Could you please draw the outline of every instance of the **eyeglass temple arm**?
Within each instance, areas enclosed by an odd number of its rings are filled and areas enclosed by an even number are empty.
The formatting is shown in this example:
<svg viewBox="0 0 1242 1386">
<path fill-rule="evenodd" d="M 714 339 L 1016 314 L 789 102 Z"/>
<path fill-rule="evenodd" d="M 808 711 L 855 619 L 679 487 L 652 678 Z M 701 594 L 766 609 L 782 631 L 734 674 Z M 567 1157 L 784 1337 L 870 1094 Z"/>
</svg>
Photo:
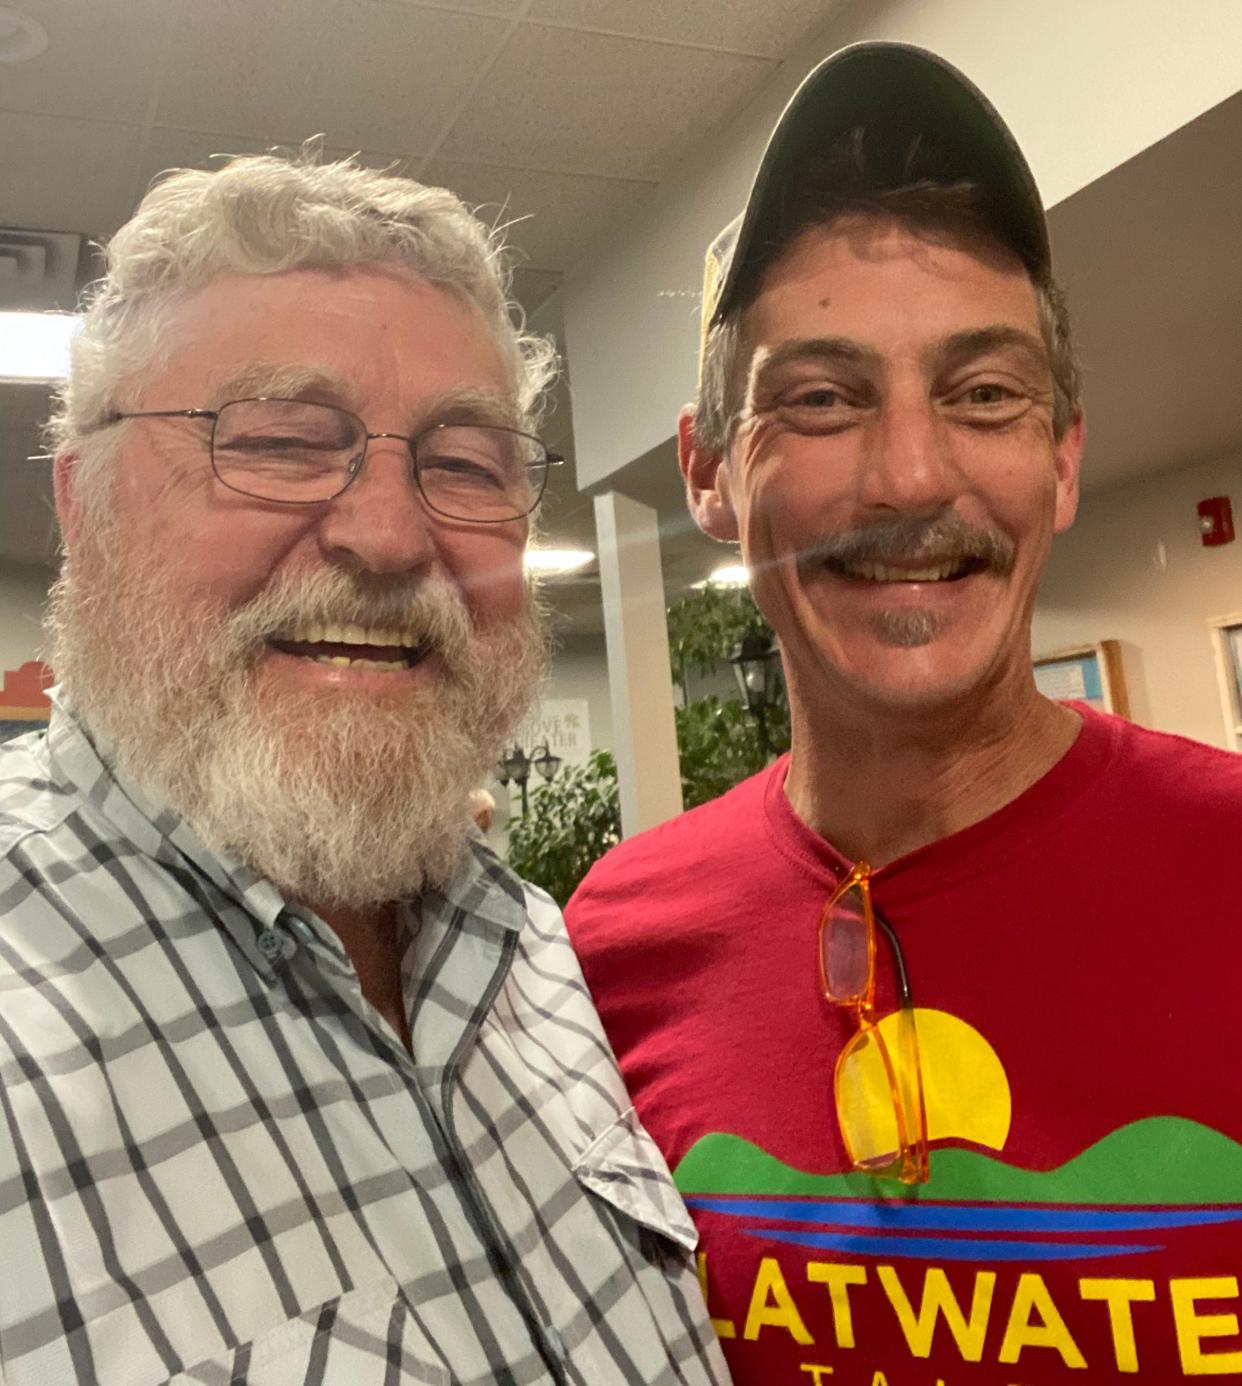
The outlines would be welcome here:
<svg viewBox="0 0 1242 1386">
<path fill-rule="evenodd" d="M 902 1007 L 911 1007 L 913 1003 L 903 952 L 894 929 L 873 907 L 872 914 L 875 923 L 885 936 L 893 957 L 896 981 Z"/>
</svg>

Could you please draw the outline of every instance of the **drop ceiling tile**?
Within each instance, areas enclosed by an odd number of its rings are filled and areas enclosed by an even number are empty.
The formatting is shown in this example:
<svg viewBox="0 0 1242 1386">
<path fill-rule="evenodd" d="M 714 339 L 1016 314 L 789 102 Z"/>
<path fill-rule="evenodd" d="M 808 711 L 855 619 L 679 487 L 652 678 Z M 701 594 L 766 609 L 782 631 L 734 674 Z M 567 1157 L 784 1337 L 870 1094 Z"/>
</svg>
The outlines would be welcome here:
<svg viewBox="0 0 1242 1386">
<path fill-rule="evenodd" d="M 532 267 L 565 270 L 572 268 L 588 246 L 618 220 L 631 216 L 656 185 L 646 182 L 503 168 L 433 159 L 420 173 L 421 181 L 451 188 L 490 224 L 508 226 L 507 240 Z"/>
<path fill-rule="evenodd" d="M 157 116 L 159 123 L 190 129 L 226 131 L 261 139 L 294 142 L 323 132 L 331 145 L 428 153 L 444 123 L 487 64 L 508 27 L 504 19 L 358 0 L 214 0 L 187 6 L 175 35 Z"/>
<path fill-rule="evenodd" d="M 18 227 L 71 231 L 94 237 L 110 234 L 128 214 L 128 195 L 136 165 L 139 127 L 46 116 L 0 112 L 0 183 L 6 224 Z"/>
<path fill-rule="evenodd" d="M 766 59 L 711 52 L 526 23 L 515 31 L 502 55 L 437 152 L 446 159 L 637 179 L 649 178 L 694 139 L 730 114 L 776 66 Z"/>
<path fill-rule="evenodd" d="M 0 64 L 0 108 L 33 113 L 119 121 L 141 121 L 149 100 L 168 0 L 18 0 L 15 9 L 44 26 L 49 40 L 45 52 L 25 62 Z"/>
<path fill-rule="evenodd" d="M 558 24 L 577 25 L 640 37 L 653 38 L 778 58 L 788 55 L 802 36 L 825 22 L 836 5 L 833 0 L 767 0 L 763 3 L 722 3 L 718 0 L 680 0 L 670 5 L 667 0 L 587 0 L 535 0 L 527 18 Z"/>
</svg>

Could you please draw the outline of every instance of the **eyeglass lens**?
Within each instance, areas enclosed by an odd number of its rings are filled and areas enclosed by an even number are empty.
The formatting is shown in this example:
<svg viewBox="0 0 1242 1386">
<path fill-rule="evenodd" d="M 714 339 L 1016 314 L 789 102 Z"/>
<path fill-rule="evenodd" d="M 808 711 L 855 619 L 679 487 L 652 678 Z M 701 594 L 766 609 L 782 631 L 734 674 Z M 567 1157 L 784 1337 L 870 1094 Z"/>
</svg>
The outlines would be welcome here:
<svg viewBox="0 0 1242 1386">
<path fill-rule="evenodd" d="M 367 444 L 365 425 L 356 416 L 331 406 L 306 401 L 259 399 L 230 402 L 219 410 L 212 437 L 212 463 L 222 483 L 260 499 L 304 503 L 331 499 L 345 489 L 361 464 Z M 547 454 L 540 440 L 505 428 L 477 425 L 453 425 L 428 429 L 414 440 L 414 463 L 419 486 L 429 506 L 447 517 L 471 520 L 502 520 L 528 514 L 541 496 L 547 469 Z"/>
<path fill-rule="evenodd" d="M 905 1007 L 896 1012 L 889 1030 L 889 1041 L 878 1027 L 865 1022 L 839 1055 L 834 1080 L 834 1092 L 841 1131 L 849 1155 L 855 1167 L 881 1174 L 892 1174 L 912 1182 L 926 1175 L 926 1128 L 914 1012 Z"/>
<path fill-rule="evenodd" d="M 867 904 L 862 883 L 857 882 L 835 898 L 826 912 L 820 931 L 821 966 L 826 996 L 837 1004 L 854 1004 L 869 999 L 871 991 L 874 944 L 872 931 L 867 920 Z"/>
</svg>

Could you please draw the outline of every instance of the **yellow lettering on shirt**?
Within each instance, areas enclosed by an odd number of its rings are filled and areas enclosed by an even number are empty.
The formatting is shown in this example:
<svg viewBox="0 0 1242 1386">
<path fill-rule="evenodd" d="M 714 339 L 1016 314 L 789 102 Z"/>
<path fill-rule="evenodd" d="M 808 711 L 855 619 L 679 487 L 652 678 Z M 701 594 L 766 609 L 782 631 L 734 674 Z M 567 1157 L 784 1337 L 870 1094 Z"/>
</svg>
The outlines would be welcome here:
<svg viewBox="0 0 1242 1386">
<path fill-rule="evenodd" d="M 813 1283 L 822 1283 L 828 1285 L 832 1306 L 834 1334 L 839 1348 L 854 1348 L 855 1342 L 848 1286 L 865 1284 L 866 1280 L 866 1269 L 862 1266 L 810 1261 L 807 1265 L 807 1280 Z"/>
<path fill-rule="evenodd" d="M 872 1379 L 871 1386 L 888 1386 L 887 1378 L 882 1370 L 875 1371 Z"/>
<path fill-rule="evenodd" d="M 798 1365 L 800 1372 L 811 1373 L 813 1377 L 812 1386 L 822 1386 L 823 1378 L 833 1375 L 834 1371 L 833 1366 L 806 1363 Z"/>
<path fill-rule="evenodd" d="M 1085 1369 L 1086 1363 L 1053 1301 L 1042 1278 L 1038 1274 L 1027 1272 L 1020 1276 L 997 1360 L 1003 1363 L 1015 1363 L 1026 1347 L 1047 1347 L 1056 1350 L 1069 1368 Z M 1034 1314 L 1038 1314 L 1038 1322 L 1031 1321 Z"/>
<path fill-rule="evenodd" d="M 742 1337 L 748 1340 L 756 1340 L 763 1327 L 784 1328 L 798 1345 L 811 1345 L 815 1341 L 806 1328 L 789 1292 L 778 1262 L 774 1257 L 763 1257 L 757 1272 Z"/>
<path fill-rule="evenodd" d="M 1235 1336 L 1240 1331 L 1237 1314 L 1199 1314 L 1196 1307 L 1197 1301 L 1203 1299 L 1237 1299 L 1239 1292 L 1237 1276 L 1173 1279 L 1169 1285 L 1179 1352 L 1183 1371 L 1187 1375 L 1230 1375 L 1242 1373 L 1242 1351 L 1205 1353 L 1201 1343 L 1205 1338 Z"/>
<path fill-rule="evenodd" d="M 1112 1278 L 1084 1278 L 1079 1281 L 1080 1295 L 1084 1301 L 1102 1301 L 1107 1304 L 1116 1366 L 1119 1372 L 1133 1373 L 1138 1371 L 1138 1361 L 1132 1311 L 1134 1302 L 1153 1302 L 1156 1296 L 1154 1281 L 1149 1280 Z"/>
<path fill-rule="evenodd" d="M 964 1360 L 974 1362 L 981 1360 L 997 1274 L 990 1271 L 976 1273 L 969 1319 L 965 1315 L 952 1290 L 944 1270 L 938 1267 L 930 1267 L 925 1271 L 922 1292 L 917 1311 L 913 1306 L 894 1268 L 889 1265 L 879 1265 L 877 1275 L 895 1312 L 902 1332 L 913 1356 L 923 1358 L 930 1357 L 936 1324 L 939 1318 L 943 1318 Z"/>
<path fill-rule="evenodd" d="M 707 1271 L 707 1253 L 700 1251 L 697 1255 L 698 1277 L 703 1298 L 710 1314 L 711 1310 Z M 712 1326 L 719 1339 L 734 1339 L 736 1335 L 736 1329 L 732 1319 L 712 1316 L 711 1321 Z"/>
</svg>

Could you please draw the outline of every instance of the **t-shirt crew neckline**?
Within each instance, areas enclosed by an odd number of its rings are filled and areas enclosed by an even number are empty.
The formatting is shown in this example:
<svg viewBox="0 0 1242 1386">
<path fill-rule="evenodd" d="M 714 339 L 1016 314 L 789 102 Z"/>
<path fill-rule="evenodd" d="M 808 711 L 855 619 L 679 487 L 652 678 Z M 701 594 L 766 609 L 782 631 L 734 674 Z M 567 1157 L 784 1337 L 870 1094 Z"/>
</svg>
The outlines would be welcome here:
<svg viewBox="0 0 1242 1386">
<path fill-rule="evenodd" d="M 1016 855 L 1042 849 L 1047 839 L 1063 832 L 1062 814 L 1091 790 L 1114 757 L 1124 723 L 1076 701 L 1070 704 L 1082 719 L 1078 735 L 1063 756 L 1018 797 L 981 821 L 897 859 L 874 872 L 875 888 L 889 906 L 914 902 L 928 894 L 945 889 L 968 877 L 977 879 L 1009 868 Z M 769 768 L 763 798 L 764 818 L 775 850 L 821 879 L 825 889 L 833 889 L 852 864 L 797 816 L 784 791 L 790 759 L 788 752 Z M 1004 851 L 991 850 L 1003 842 Z"/>
</svg>

